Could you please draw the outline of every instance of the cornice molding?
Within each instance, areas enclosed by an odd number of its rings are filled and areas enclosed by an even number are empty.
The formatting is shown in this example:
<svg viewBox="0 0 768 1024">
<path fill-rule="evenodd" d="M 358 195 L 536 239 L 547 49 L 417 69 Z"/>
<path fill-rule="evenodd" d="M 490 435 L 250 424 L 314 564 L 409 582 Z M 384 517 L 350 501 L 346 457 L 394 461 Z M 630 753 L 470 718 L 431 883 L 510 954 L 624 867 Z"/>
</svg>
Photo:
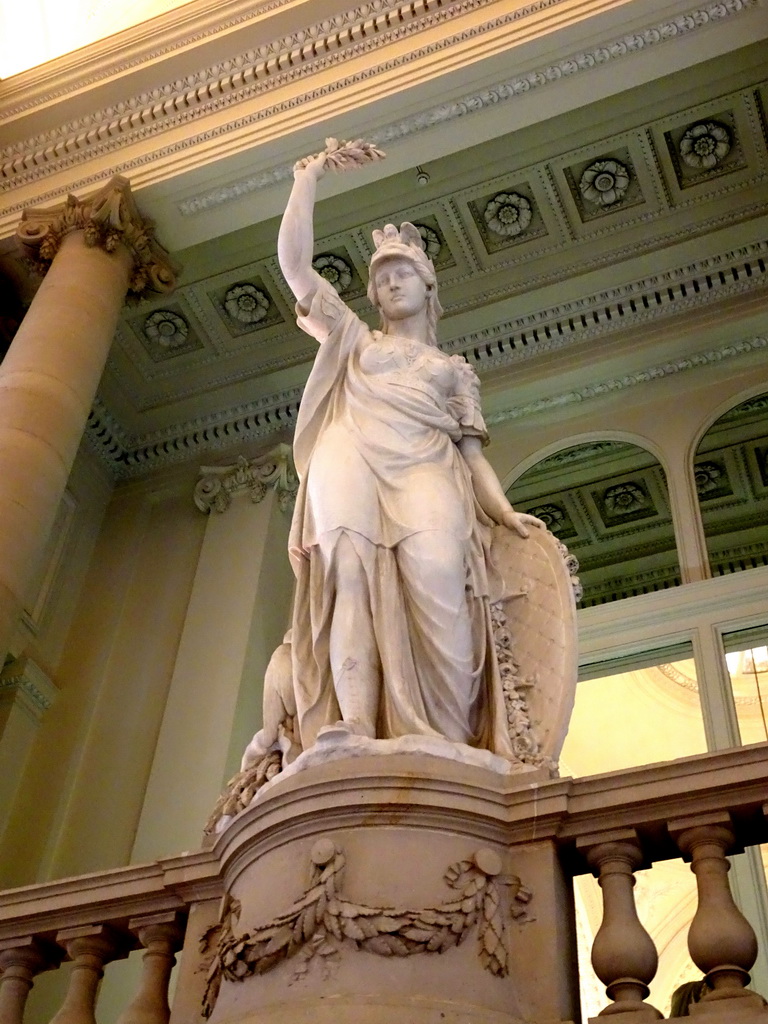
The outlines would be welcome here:
<svg viewBox="0 0 768 1024">
<path fill-rule="evenodd" d="M 761 242 L 605 291 L 498 324 L 440 346 L 446 351 L 463 353 L 481 374 L 551 351 L 654 320 L 663 319 L 693 307 L 700 308 L 729 296 L 764 289 L 768 281 L 768 242 Z M 98 398 L 88 420 L 87 440 L 118 479 L 136 476 L 156 466 L 186 460 L 196 452 L 219 449 L 250 440 L 293 430 L 303 388 L 295 387 L 235 408 L 159 431 L 132 437 L 125 432 Z M 487 418 L 490 425 L 599 397 L 669 375 L 737 358 L 767 346 L 766 338 L 760 335 L 617 378 L 611 378 L 583 389 L 549 396 L 537 401 L 496 411 Z"/>
<path fill-rule="evenodd" d="M 137 476 L 159 465 L 182 462 L 197 453 L 230 447 L 234 444 L 293 430 L 303 388 L 292 388 L 244 405 L 150 434 L 130 436 L 98 398 L 89 416 L 86 432 L 86 437 L 91 448 L 105 462 L 117 480 Z"/>
<path fill-rule="evenodd" d="M 461 354 L 481 371 L 502 367 L 537 354 L 562 348 L 576 340 L 586 340 L 633 325 L 674 315 L 716 300 L 748 293 L 768 286 L 768 242 L 758 242 L 678 268 L 485 328 L 441 345 L 444 350 Z"/>
<path fill-rule="evenodd" d="M 131 71 L 143 65 L 156 62 L 171 55 L 291 5 L 295 0 L 264 0 L 254 3 L 241 1 L 237 6 L 242 8 L 238 13 L 227 16 L 223 14 L 221 0 L 213 0 L 209 5 L 212 10 L 201 15 L 208 23 L 186 32 L 181 27 L 190 4 L 172 10 L 161 16 L 144 21 L 113 36 L 99 40 L 87 48 L 90 52 L 84 63 L 91 65 L 92 70 L 84 71 L 82 50 L 68 53 L 37 67 L 20 73 L 7 82 L 11 87 L 18 81 L 23 98 L 3 113 L 9 119 L 20 116 L 30 109 L 58 101 L 70 94 Z M 65 83 L 46 91 L 44 83 L 53 78 L 68 78 Z M 150 40 L 150 48 L 135 52 L 146 38 Z M 197 14 L 185 18 L 196 23 L 201 16 Z M 117 54 L 130 49 L 134 55 L 127 57 Z M 158 34 L 164 40 L 158 43 Z M 158 30 L 161 21 L 165 26 Z"/>
<path fill-rule="evenodd" d="M 438 105 L 409 118 L 394 122 L 370 135 L 372 143 L 382 146 L 469 115 L 478 113 L 526 94 L 538 88 L 630 55 L 641 50 L 692 32 L 758 6 L 761 0 L 730 0 L 730 3 L 716 3 L 694 9 L 669 21 L 658 23 L 638 33 L 622 36 L 605 45 L 572 54 L 556 63 L 541 67 L 450 103 Z M 285 163 L 232 183 L 199 193 L 186 199 L 177 206 L 183 216 L 191 216 L 280 183 L 292 176 L 292 163 Z M 429 55 L 435 49 L 462 43 L 482 32 L 499 28 L 525 13 L 530 13 L 529 8 L 525 8 L 443 41 L 431 48 L 423 48 L 412 54 L 373 68 L 358 77 L 344 80 L 344 85 L 352 85 L 366 77 L 394 69 L 408 60 Z M 319 99 L 324 93 L 314 91 L 303 99 Z"/>
<path fill-rule="evenodd" d="M 350 56 L 357 56 L 405 38 L 418 30 L 445 22 L 452 17 L 493 4 L 494 0 L 414 0 L 408 3 L 389 4 L 382 0 L 374 0 L 344 13 L 238 55 L 233 58 L 158 87 L 15 144 L 0 149 L 0 190 L 34 181 L 48 173 L 70 166 L 91 150 L 100 155 L 163 130 L 205 116 L 338 63 L 338 51 L 350 50 Z M 542 0 L 510 15 L 513 21 L 543 8 L 559 4 L 564 0 Z"/>
<path fill-rule="evenodd" d="M 442 349 L 451 354 L 461 354 L 476 367 L 480 374 L 525 359 L 640 324 L 675 315 L 710 302 L 752 293 L 768 286 L 768 242 L 757 242 L 618 287 L 511 319 L 497 321 L 482 329 L 453 337 L 449 335 L 450 316 L 468 312 L 468 306 L 444 302 L 447 317 L 442 322 Z M 311 361 L 316 350 L 314 344 L 299 351 L 258 362 L 258 372 L 264 374 Z M 243 383 L 254 375 L 252 367 L 242 366 L 236 371 L 220 374 L 208 380 L 206 387 L 220 389 Z M 153 401 L 171 402 L 199 398 L 200 385 L 184 387 L 176 383 L 155 396 Z M 508 290 L 482 293 L 473 297 L 473 308 L 510 298 Z M 127 391 L 131 382 L 116 362 L 110 368 L 114 379 Z M 261 411 L 264 401 L 272 408 L 272 398 L 258 400 L 256 408 Z M 583 261 L 583 269 L 593 269 L 593 262 Z M 211 355 L 205 362 L 213 363 L 219 355 Z M 555 274 L 552 279 L 561 280 L 562 274 Z"/>
<path fill-rule="evenodd" d="M 390 7 L 381 0 L 372 0 L 369 4 L 248 52 L 223 65 L 217 65 L 95 113 L 1 150 L 2 172 L 0 191 L 33 182 L 92 157 L 102 157 L 136 142 L 231 107 L 258 94 L 291 83 L 303 76 L 350 61 L 427 28 L 491 4 L 494 0 L 419 0 Z M 373 142 L 384 145 L 508 101 L 536 89 L 740 15 L 760 5 L 760 0 L 728 0 L 705 5 L 592 49 L 572 55 L 456 101 L 434 107 L 408 119 L 393 123 L 376 133 Z M 113 168 L 122 173 L 226 135 L 394 71 L 449 49 L 453 50 L 548 9 L 566 4 L 561 0 L 539 1 L 377 64 L 372 64 L 344 78 L 338 75 L 324 86 L 226 122 L 199 134 L 120 162 Z M 189 216 L 282 181 L 290 172 L 290 166 L 281 164 L 254 176 L 190 197 L 179 205 L 180 213 Z M 71 190 L 92 184 L 99 175 L 89 175 L 65 186 Z M 61 193 L 61 187 L 38 197 L 45 200 Z M 8 214 L 24 207 L 22 202 L 5 208 Z"/>
<path fill-rule="evenodd" d="M 597 398 L 679 373 L 709 365 L 721 363 L 752 352 L 768 348 L 768 336 L 758 336 L 713 349 L 615 378 L 611 378 L 583 388 L 546 397 L 524 405 L 512 406 L 486 417 L 488 426 L 541 413 L 553 409 Z"/>
</svg>

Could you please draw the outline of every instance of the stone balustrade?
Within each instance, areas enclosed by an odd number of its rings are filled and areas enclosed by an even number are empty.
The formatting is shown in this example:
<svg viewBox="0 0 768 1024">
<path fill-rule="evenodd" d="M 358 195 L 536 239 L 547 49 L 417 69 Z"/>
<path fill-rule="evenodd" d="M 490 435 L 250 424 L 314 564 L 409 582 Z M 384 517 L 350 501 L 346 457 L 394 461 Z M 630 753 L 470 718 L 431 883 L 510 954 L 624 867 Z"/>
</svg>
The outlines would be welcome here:
<svg viewBox="0 0 768 1024">
<path fill-rule="evenodd" d="M 199 852 L 147 864 L 10 890 L 0 897 L 0 1024 L 22 1024 L 27 997 L 37 974 L 58 968 L 63 961 L 72 961 L 67 991 L 51 1024 L 94 1024 L 99 982 L 108 963 L 125 957 L 135 949 L 144 948 L 141 978 L 136 994 L 120 1016 L 120 1024 L 167 1024 L 170 1017 L 168 998 L 169 978 L 178 952 L 183 948 L 188 921 L 214 920 L 222 891 L 218 861 L 210 852 Z M 200 966 L 195 943 L 184 967 Z"/>
<path fill-rule="evenodd" d="M 768 743 L 599 776 L 546 781 L 520 786 L 520 776 L 505 780 L 490 796 L 503 823 L 504 841 L 511 852 L 551 842 L 566 876 L 594 872 L 602 889 L 604 915 L 593 946 L 593 965 L 606 990 L 605 1015 L 621 1014 L 624 1024 L 662 1017 L 645 999 L 656 969 L 657 951 L 638 919 L 633 898 L 634 872 L 673 857 L 688 860 L 697 880 L 698 904 L 689 932 L 689 953 L 709 983 L 709 992 L 691 1011 L 713 1024 L 768 1021 L 764 1000 L 749 989 L 749 973 L 758 952 L 754 932 L 733 901 L 728 880 L 728 855 L 768 840 Z M 208 849 L 155 862 L 0 893 L 0 1024 L 23 1024 L 26 998 L 37 974 L 72 961 L 68 989 L 51 1024 L 93 1024 L 99 980 L 107 964 L 143 947 L 143 973 L 136 994 L 117 1024 L 191 1024 L 202 1019 L 202 996 L 213 951 L 203 940 L 217 924 L 226 875 L 233 862 L 232 832 L 237 824 Z M 451 803 L 462 816 L 477 789 L 471 779 L 464 794 L 432 772 L 431 778 L 404 779 L 407 798 L 397 801 L 400 815 L 422 814 L 450 790 Z M 376 758 L 353 795 L 364 811 L 368 800 L 381 811 L 381 789 L 376 790 L 376 773 L 386 760 Z M 337 778 L 325 794 L 331 830 L 335 813 L 349 814 L 349 779 Z M 168 1007 L 168 981 L 177 952 L 181 951 L 173 1010 Z M 290 817 L 290 792 L 273 789 L 280 814 Z M 569 936 L 564 947 L 573 964 L 576 958 Z M 394 773 L 384 779 L 390 791 L 397 785 Z M 255 827 L 246 821 L 240 831 Z"/>
</svg>

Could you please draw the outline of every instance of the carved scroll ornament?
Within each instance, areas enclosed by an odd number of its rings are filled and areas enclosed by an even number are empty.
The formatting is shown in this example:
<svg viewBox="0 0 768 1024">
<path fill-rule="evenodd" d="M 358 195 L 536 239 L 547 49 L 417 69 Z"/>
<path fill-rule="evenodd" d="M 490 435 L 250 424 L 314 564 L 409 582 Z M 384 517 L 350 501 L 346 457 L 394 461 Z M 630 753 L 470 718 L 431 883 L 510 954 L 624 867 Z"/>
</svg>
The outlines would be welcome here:
<svg viewBox="0 0 768 1024">
<path fill-rule="evenodd" d="M 216 951 L 210 968 L 203 1003 L 203 1016 L 209 1017 L 215 1005 L 222 980 L 241 981 L 255 974 L 262 974 L 291 957 L 297 957 L 296 978 L 305 975 L 313 958 L 320 957 L 324 971 L 331 971 L 342 943 L 353 943 L 357 949 L 389 957 L 405 957 L 421 953 L 440 953 L 460 944 L 477 924 L 478 951 L 483 967 L 499 978 L 508 975 L 508 956 L 506 938 L 506 915 L 520 923 L 530 920 L 526 909 L 533 895 L 516 876 L 501 876 L 502 866 L 500 855 L 488 848 L 477 850 L 471 859 L 452 863 L 444 874 L 445 882 L 456 895 L 433 908 L 411 909 L 372 907 L 347 901 L 341 893 L 346 859 L 342 849 L 327 837 L 316 841 L 311 850 L 311 880 L 307 889 L 284 914 L 278 915 L 268 924 L 237 936 L 232 928 L 240 913 L 240 902 L 230 898 L 225 904 L 219 928 L 212 930 L 219 936 Z M 504 910 L 499 882 L 508 887 L 512 906 Z M 214 934 L 208 931 L 200 941 L 204 951 L 208 949 Z"/>
<path fill-rule="evenodd" d="M 17 237 L 28 256 L 32 266 L 39 274 L 45 274 L 58 251 L 64 237 L 71 232 L 83 230 L 85 244 L 111 253 L 121 244 L 128 250 L 133 260 L 129 290 L 138 296 L 150 291 L 165 293 L 172 290 L 176 281 L 176 274 L 167 252 L 155 239 L 152 222 L 142 217 L 133 198 L 128 180 L 116 175 L 98 191 L 82 198 L 71 195 L 57 207 L 25 209 L 17 231 Z"/>
<path fill-rule="evenodd" d="M 278 495 L 278 504 L 283 511 L 291 510 L 298 490 L 298 481 L 289 444 L 281 444 L 266 455 L 252 460 L 240 456 L 235 464 L 221 467 L 200 467 L 201 476 L 194 489 L 194 501 L 198 509 L 206 514 L 212 511 L 221 513 L 227 510 L 231 504 L 233 494 L 243 491 L 249 492 L 252 502 L 259 503 L 265 497 L 268 487 L 274 488 Z"/>
</svg>

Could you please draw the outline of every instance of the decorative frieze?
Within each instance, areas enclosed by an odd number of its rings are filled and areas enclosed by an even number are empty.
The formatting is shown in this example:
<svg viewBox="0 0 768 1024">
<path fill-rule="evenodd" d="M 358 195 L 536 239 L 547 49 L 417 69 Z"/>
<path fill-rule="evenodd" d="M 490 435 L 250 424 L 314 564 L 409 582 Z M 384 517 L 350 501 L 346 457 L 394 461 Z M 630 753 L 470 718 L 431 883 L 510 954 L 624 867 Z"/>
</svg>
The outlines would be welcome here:
<svg viewBox="0 0 768 1024">
<path fill-rule="evenodd" d="M 246 282 L 232 286 L 225 294 L 223 305 L 226 312 L 231 318 L 242 324 L 251 325 L 259 324 L 268 314 L 270 303 L 268 296 L 254 284 Z"/>
<path fill-rule="evenodd" d="M 532 91 L 701 30 L 752 10 L 760 0 L 729 0 L 729 2 L 707 4 L 594 48 L 566 56 L 556 63 L 542 66 L 451 102 L 439 105 L 388 125 L 369 136 L 373 142 L 384 148 L 399 140 L 473 114 L 479 113 L 528 94 Z M 337 91 L 341 84 L 352 86 L 411 62 L 415 56 L 427 56 L 433 52 L 459 46 L 480 31 L 495 31 L 555 4 L 546 1 L 531 4 L 489 21 L 480 29 L 471 29 L 380 65 L 372 63 L 366 70 L 305 95 L 302 100 L 319 100 L 331 91 Z M 292 164 L 286 163 L 222 186 L 207 190 L 180 202 L 178 208 L 181 215 L 192 216 L 291 178 Z M 273 107 L 269 113 L 279 114 L 279 108 Z M 462 11 L 469 9 L 469 4 L 463 3 Z M 452 14 L 452 8 L 439 13 Z"/>
<path fill-rule="evenodd" d="M 58 251 L 64 237 L 74 231 L 82 231 L 86 246 L 101 248 L 108 253 L 114 252 L 120 244 L 129 251 L 134 263 L 129 288 L 138 296 L 150 291 L 169 292 L 175 285 L 175 272 L 167 252 L 154 238 L 152 223 L 141 216 L 132 196 L 129 181 L 116 175 L 103 187 L 83 198 L 69 195 L 63 204 L 49 208 L 25 208 L 16 235 L 35 270 L 44 275 Z"/>
<path fill-rule="evenodd" d="M 279 506 L 284 511 L 291 509 L 299 486 L 293 461 L 290 445 L 281 444 L 266 455 L 250 460 L 241 455 L 235 464 L 223 467 L 209 466 L 200 468 L 201 477 L 194 490 L 194 501 L 198 509 L 207 514 L 212 511 L 222 513 L 228 509 L 235 494 L 247 492 L 254 503 L 262 501 L 270 486 L 277 492 Z"/>
<path fill-rule="evenodd" d="M 503 193 L 498 194 L 486 203 L 483 213 L 484 221 L 492 232 L 503 237 L 514 236 L 521 234 L 529 227 L 532 217 L 532 209 L 530 201 L 524 196 L 517 192 Z"/>
<path fill-rule="evenodd" d="M 600 154 L 596 160 L 595 155 L 578 151 L 574 155 L 578 159 L 562 168 L 563 179 L 582 224 L 588 224 L 598 218 L 614 214 L 619 208 L 623 211 L 644 203 L 645 199 L 640 182 L 640 174 L 637 168 L 642 165 L 637 148 L 637 142 L 631 139 L 629 145 L 612 148 L 609 152 Z"/>
<path fill-rule="evenodd" d="M 678 186 L 682 191 L 703 182 L 710 183 L 721 176 L 745 169 L 748 163 L 748 153 L 751 147 L 746 123 L 741 115 L 743 108 L 732 96 L 731 106 L 713 110 L 704 117 L 699 116 L 696 120 L 682 120 L 664 132 L 664 138 Z"/>
<path fill-rule="evenodd" d="M 443 247 L 443 242 L 438 232 L 431 227 L 425 224 L 418 223 L 414 225 L 417 229 L 422 240 L 426 254 L 433 263 L 437 261 Z"/>
<path fill-rule="evenodd" d="M 318 274 L 331 284 L 338 294 L 344 294 L 349 288 L 353 279 L 354 271 L 350 264 L 340 256 L 330 253 L 318 255 L 312 262 L 312 266 Z"/>
<path fill-rule="evenodd" d="M 712 169 L 718 166 L 728 154 L 731 148 L 731 138 L 729 130 L 723 125 L 713 121 L 696 123 L 688 128 L 683 135 L 679 145 L 679 153 L 682 160 L 687 165 L 696 169 Z"/>
<path fill-rule="evenodd" d="M 627 166 L 618 160 L 609 159 L 595 161 L 584 170 L 579 181 L 579 189 L 584 199 L 593 206 L 602 207 L 609 207 L 620 203 L 629 188 L 630 178 L 630 172 Z"/>
<path fill-rule="evenodd" d="M 733 490 L 729 479 L 727 467 L 721 459 L 708 459 L 696 463 L 694 467 L 694 478 L 698 496 L 700 501 L 705 501 L 732 494 Z"/>
</svg>

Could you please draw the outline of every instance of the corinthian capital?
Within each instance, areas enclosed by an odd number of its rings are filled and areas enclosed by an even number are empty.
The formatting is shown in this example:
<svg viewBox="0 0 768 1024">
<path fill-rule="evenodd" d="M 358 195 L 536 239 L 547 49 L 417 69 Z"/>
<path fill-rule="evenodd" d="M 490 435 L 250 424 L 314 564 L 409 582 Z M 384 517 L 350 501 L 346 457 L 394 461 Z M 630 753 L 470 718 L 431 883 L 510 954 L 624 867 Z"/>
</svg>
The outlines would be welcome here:
<svg viewBox="0 0 768 1024">
<path fill-rule="evenodd" d="M 64 237 L 72 231 L 83 230 L 85 245 L 101 247 L 106 252 L 113 252 L 121 243 L 134 258 L 129 290 L 139 296 L 147 291 L 169 292 L 175 285 L 175 272 L 167 252 L 155 239 L 152 222 L 142 217 L 133 198 L 128 180 L 116 175 L 108 183 L 95 192 L 82 198 L 70 194 L 65 202 L 55 207 L 25 209 L 16 235 L 36 270 L 44 275 L 54 258 Z"/>
<path fill-rule="evenodd" d="M 200 468 L 200 477 L 194 491 L 194 503 L 203 512 L 224 512 L 230 506 L 233 494 L 247 492 L 255 504 L 265 497 L 269 486 L 277 492 L 279 506 L 284 511 L 291 510 L 295 501 L 298 483 L 290 445 L 280 444 L 265 456 L 251 460 L 241 456 L 234 465 Z"/>
</svg>

